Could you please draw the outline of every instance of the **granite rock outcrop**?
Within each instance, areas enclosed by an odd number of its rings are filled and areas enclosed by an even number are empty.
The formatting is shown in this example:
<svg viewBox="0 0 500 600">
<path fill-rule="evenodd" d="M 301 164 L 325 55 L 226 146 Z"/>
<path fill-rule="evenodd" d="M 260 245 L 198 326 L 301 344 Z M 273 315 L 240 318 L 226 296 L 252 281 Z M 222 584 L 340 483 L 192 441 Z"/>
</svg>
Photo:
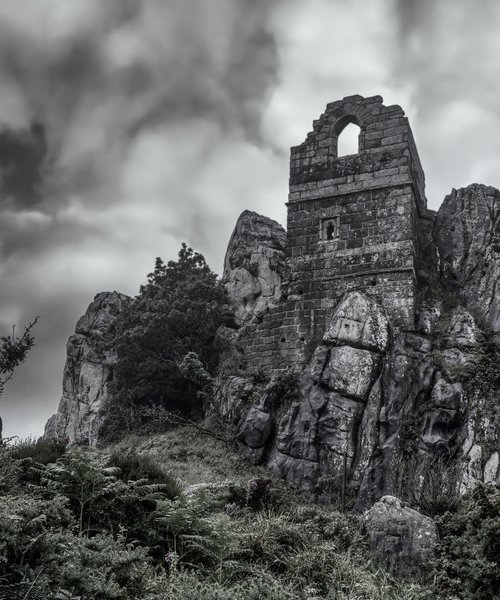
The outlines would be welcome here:
<svg viewBox="0 0 500 600">
<path fill-rule="evenodd" d="M 491 366 L 499 357 L 485 355 L 485 343 L 489 338 L 488 324 L 495 333 L 499 293 L 497 289 L 500 255 L 493 252 L 500 194 L 491 188 L 475 185 L 449 195 L 438 213 L 431 247 L 432 259 L 425 266 L 429 272 L 421 280 L 413 330 L 400 328 L 386 311 L 384 304 L 360 290 L 347 291 L 327 312 L 321 343 L 309 346 L 309 362 L 283 361 L 282 368 L 244 369 L 227 378 L 219 388 L 215 404 L 243 450 L 254 462 L 266 465 L 273 474 L 324 499 L 351 506 L 361 512 L 388 494 L 429 509 L 474 487 L 477 482 L 500 484 L 500 422 L 498 389 L 487 387 L 492 377 Z M 245 348 L 246 328 L 244 324 L 238 335 L 243 357 L 255 349 Z M 295 315 L 284 314 L 281 330 L 285 336 Z M 438 249 L 439 265 L 433 256 Z"/>
<path fill-rule="evenodd" d="M 436 218 L 434 229 L 434 235 L 441 260 L 441 269 L 444 279 L 450 283 L 467 304 L 468 308 L 477 312 L 493 330 L 500 345 L 500 191 L 490 186 L 474 184 L 465 188 L 454 190 L 445 198 Z"/>
<path fill-rule="evenodd" d="M 365 513 L 364 519 L 371 546 L 378 560 L 388 571 L 397 576 L 404 577 L 421 574 L 424 569 L 431 566 L 438 540 L 437 528 L 433 520 L 406 506 L 399 500 L 391 496 L 384 496 Z"/>
<path fill-rule="evenodd" d="M 263 312 L 269 307 L 276 305 L 282 298 L 282 281 L 284 266 L 284 251 L 286 236 L 286 232 L 280 224 L 269 218 L 250 211 L 244 211 L 239 218 L 229 242 L 224 262 L 223 282 L 224 282 L 233 306 L 235 320 L 239 326 L 246 320 Z"/>
<path fill-rule="evenodd" d="M 388 508 L 402 512 L 400 501 L 432 511 L 478 484 L 500 483 L 500 191 L 477 183 L 448 194 L 437 214 L 426 207 L 425 178 L 408 120 L 400 106 L 385 106 L 381 97 L 351 96 L 329 104 L 302 144 L 291 149 L 287 230 L 271 219 L 246 210 L 238 220 L 225 256 L 223 279 L 231 300 L 235 320 L 220 328 L 216 342 L 223 348 L 221 372 L 209 410 L 211 417 L 221 419 L 251 461 L 267 466 L 273 474 L 322 499 L 363 512 L 388 495 L 397 499 Z M 130 300 L 115 293 L 98 295 L 70 338 L 60 408 L 47 425 L 47 436 L 66 437 L 72 442 L 95 445 L 101 408 L 112 376 L 112 356 L 97 358 L 92 339 Z M 337 156 L 338 137 L 349 122 L 360 126 L 358 154 Z"/>
<path fill-rule="evenodd" d="M 78 320 L 74 334 L 69 337 L 66 349 L 66 361 L 63 374 L 63 393 L 57 411 L 47 422 L 44 435 L 45 439 L 57 439 L 76 444 L 94 446 L 98 442 L 99 426 L 103 406 L 110 393 L 109 387 L 113 377 L 113 356 L 110 352 L 103 356 L 97 351 L 97 340 L 130 301 L 129 296 L 116 292 L 103 292 L 96 295 L 83 316 Z"/>
<path fill-rule="evenodd" d="M 478 328 L 468 311 L 457 306 L 447 318 L 442 341 L 413 332 L 402 332 L 393 327 L 383 308 L 360 292 L 351 292 L 344 297 L 332 314 L 322 342 L 316 349 L 308 365 L 303 370 L 274 372 L 268 381 L 261 381 L 253 375 L 228 377 L 220 388 L 215 403 L 244 451 L 256 463 L 265 464 L 273 474 L 321 498 L 363 510 L 386 495 L 396 496 L 412 503 L 430 506 L 471 489 L 477 482 L 500 483 L 498 444 L 500 437 L 500 419 L 490 396 L 467 386 L 466 367 L 476 368 Z"/>
</svg>

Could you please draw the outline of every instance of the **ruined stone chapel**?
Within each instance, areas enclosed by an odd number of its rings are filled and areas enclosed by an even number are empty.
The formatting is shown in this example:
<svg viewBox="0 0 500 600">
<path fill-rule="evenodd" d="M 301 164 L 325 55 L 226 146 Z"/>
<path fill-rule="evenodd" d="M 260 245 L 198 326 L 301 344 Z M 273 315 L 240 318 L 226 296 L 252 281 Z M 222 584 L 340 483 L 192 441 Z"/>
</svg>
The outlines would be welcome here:
<svg viewBox="0 0 500 600">
<path fill-rule="evenodd" d="M 347 291 L 360 290 L 384 307 L 393 324 L 401 330 L 414 330 L 417 305 L 419 301 L 418 285 L 419 267 L 432 246 L 431 235 L 435 212 L 427 208 L 424 175 L 408 120 L 400 106 L 385 106 L 380 96 L 365 98 L 355 95 L 329 104 L 303 143 L 291 149 L 290 168 L 290 187 L 285 248 L 286 265 L 282 297 L 278 303 L 251 323 L 240 334 L 250 367 L 279 368 L 304 365 L 324 335 L 327 317 Z M 358 153 L 339 157 L 337 151 L 339 135 L 350 122 L 360 127 Z"/>
</svg>

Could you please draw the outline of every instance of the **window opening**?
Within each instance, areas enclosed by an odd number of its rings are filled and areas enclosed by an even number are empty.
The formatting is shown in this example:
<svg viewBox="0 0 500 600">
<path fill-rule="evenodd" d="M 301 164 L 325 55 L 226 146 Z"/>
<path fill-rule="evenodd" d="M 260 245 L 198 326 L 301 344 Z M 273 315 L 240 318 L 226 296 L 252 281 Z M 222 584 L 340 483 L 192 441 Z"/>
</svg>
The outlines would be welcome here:
<svg viewBox="0 0 500 600">
<path fill-rule="evenodd" d="M 353 123 L 349 123 L 341 132 L 339 135 L 337 145 L 337 157 L 355 154 L 359 154 L 359 143 L 360 127 Z"/>
<path fill-rule="evenodd" d="M 321 222 L 320 240 L 324 241 L 331 241 L 339 237 L 339 216 L 331 218 L 323 219 Z"/>
<path fill-rule="evenodd" d="M 329 221 L 327 224 L 326 229 L 326 238 L 327 240 L 331 240 L 334 238 L 335 228 L 333 222 Z"/>
</svg>

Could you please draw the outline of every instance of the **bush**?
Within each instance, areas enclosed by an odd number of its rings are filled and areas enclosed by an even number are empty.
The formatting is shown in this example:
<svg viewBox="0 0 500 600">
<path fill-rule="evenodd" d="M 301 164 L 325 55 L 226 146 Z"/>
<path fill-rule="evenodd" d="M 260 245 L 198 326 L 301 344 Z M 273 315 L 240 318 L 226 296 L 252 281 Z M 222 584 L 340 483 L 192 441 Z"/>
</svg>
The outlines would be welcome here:
<svg viewBox="0 0 500 600">
<path fill-rule="evenodd" d="M 125 543 L 123 537 L 114 537 L 106 533 L 99 534 L 91 538 L 74 534 L 75 520 L 68 508 L 66 499 L 59 494 L 47 500 L 25 496 L 0 498 L 0 521 L 2 525 L 0 533 L 0 597 L 11 600 L 75 598 L 88 598 L 103 600 L 121 598 L 125 600 L 139 598 L 145 591 L 152 573 L 145 548 L 135 548 Z"/>
<path fill-rule="evenodd" d="M 19 481 L 20 475 L 22 471 L 19 462 L 13 459 L 9 450 L 5 446 L 0 446 L 0 494 L 6 494 L 12 492 Z"/>
<path fill-rule="evenodd" d="M 20 441 L 13 446 L 6 448 L 9 458 L 15 466 L 18 475 L 16 483 L 20 485 L 28 484 L 38 486 L 41 482 L 41 476 L 43 471 L 43 467 L 49 464 L 54 463 L 66 452 L 67 446 L 65 443 L 54 440 L 46 440 L 39 438 L 38 440 L 28 439 Z"/>
</svg>

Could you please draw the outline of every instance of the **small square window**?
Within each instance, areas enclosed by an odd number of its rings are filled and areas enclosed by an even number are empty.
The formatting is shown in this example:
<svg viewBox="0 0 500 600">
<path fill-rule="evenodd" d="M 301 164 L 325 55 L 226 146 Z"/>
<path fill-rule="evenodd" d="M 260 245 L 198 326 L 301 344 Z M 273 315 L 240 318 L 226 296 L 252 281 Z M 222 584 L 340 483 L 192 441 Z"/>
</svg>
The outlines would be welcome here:
<svg viewBox="0 0 500 600">
<path fill-rule="evenodd" d="M 320 237 L 321 241 L 331 241 L 339 237 L 339 217 L 337 217 L 322 219 L 321 222 Z"/>
</svg>

